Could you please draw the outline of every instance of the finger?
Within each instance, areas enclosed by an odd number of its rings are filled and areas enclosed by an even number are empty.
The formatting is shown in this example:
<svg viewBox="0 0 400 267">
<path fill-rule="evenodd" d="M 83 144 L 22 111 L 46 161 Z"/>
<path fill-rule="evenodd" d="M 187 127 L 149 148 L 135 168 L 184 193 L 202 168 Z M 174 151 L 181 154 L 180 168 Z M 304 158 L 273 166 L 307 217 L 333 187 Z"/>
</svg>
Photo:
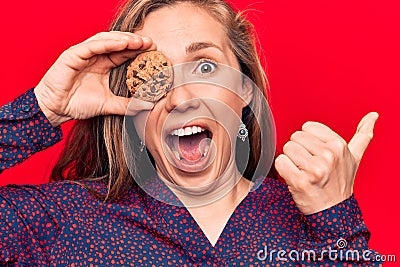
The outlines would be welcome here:
<svg viewBox="0 0 400 267">
<path fill-rule="evenodd" d="M 63 61 L 67 66 L 74 70 L 81 70 L 92 64 L 96 60 L 95 55 L 101 55 L 108 56 L 114 52 L 119 52 L 125 50 L 129 45 L 127 40 L 94 40 L 86 43 L 77 45 L 72 47 L 67 50 L 60 56 L 59 60 Z M 114 63 L 110 57 L 109 60 L 105 61 L 101 66 L 105 72 L 112 68 L 113 68 L 119 65 L 115 62 Z M 141 40 L 137 45 L 139 49 L 142 45 Z"/>
<path fill-rule="evenodd" d="M 295 179 L 299 179 L 301 175 L 301 172 L 296 166 L 286 155 L 282 154 L 280 154 L 275 160 L 275 167 L 281 177 L 285 180 L 288 185 L 293 185 L 295 181 Z"/>
<path fill-rule="evenodd" d="M 141 50 L 155 50 L 157 49 L 156 45 L 150 37 L 144 36 L 142 38 L 143 43 L 143 47 L 142 45 Z"/>
<path fill-rule="evenodd" d="M 92 36 L 84 41 L 85 42 L 96 40 L 105 40 L 110 39 L 119 40 L 125 37 L 132 38 L 139 38 L 143 37 L 139 35 L 134 33 L 129 32 L 115 31 L 109 31 L 107 32 L 100 32 Z"/>
<path fill-rule="evenodd" d="M 61 55 L 58 60 L 62 62 L 67 66 L 75 71 L 77 70 L 79 71 L 90 65 L 94 62 L 94 55 L 107 54 L 111 52 L 120 51 L 124 50 L 127 46 L 127 40 L 103 40 L 101 41 L 91 41 L 87 43 L 74 46 L 65 51 Z M 103 65 L 104 71 L 106 71 L 115 66 L 113 62 L 110 61 Z"/>
<path fill-rule="evenodd" d="M 326 143 L 323 142 L 318 138 L 311 134 L 307 132 L 302 131 L 298 131 L 293 134 L 292 135 L 290 139 L 291 140 L 303 146 L 310 154 L 314 156 L 317 155 L 321 155 L 324 147 Z"/>
<path fill-rule="evenodd" d="M 305 132 L 309 133 L 324 142 L 327 142 L 333 139 L 338 138 L 342 139 L 337 133 L 332 130 L 327 126 L 323 124 L 322 123 L 309 121 L 303 124 L 302 129 Z"/>
<path fill-rule="evenodd" d="M 143 45 L 140 49 L 136 50 L 127 50 L 110 53 L 106 55 L 108 56 L 110 61 L 113 62 L 113 65 L 118 66 L 130 59 L 135 58 L 138 54 L 143 52 L 143 50 L 149 51 L 153 50 L 157 49 L 156 48 L 155 44 L 151 43 L 146 43 L 148 44 L 143 44 Z"/>
<path fill-rule="evenodd" d="M 312 159 L 312 155 L 301 145 L 293 141 L 289 141 L 284 145 L 283 150 L 284 154 L 300 169 L 302 170 L 306 170 L 309 164 Z"/>
<path fill-rule="evenodd" d="M 113 114 L 114 115 L 133 116 L 142 111 L 149 110 L 150 110 L 154 107 L 154 103 L 134 98 L 130 98 L 118 96 L 113 95 L 106 103 L 103 110 L 103 115 L 109 115 Z"/>
<path fill-rule="evenodd" d="M 112 63 L 113 67 L 121 65 L 123 63 L 128 60 L 136 57 L 141 51 L 137 50 L 125 50 L 121 52 L 114 52 L 107 55 L 109 59 Z"/>
<path fill-rule="evenodd" d="M 95 40 L 106 40 L 111 39 L 116 40 L 120 40 L 124 39 L 129 41 L 130 40 L 138 40 L 138 39 L 142 41 L 142 47 L 138 47 L 133 42 L 133 47 L 128 46 L 127 48 L 130 49 L 152 50 L 153 50 L 157 49 L 151 38 L 146 36 L 140 35 L 135 33 L 127 32 L 115 31 L 111 31 L 109 32 L 101 32 L 95 35 L 84 41 L 84 43 Z"/>
<path fill-rule="evenodd" d="M 155 45 L 150 37 L 137 36 L 132 38 L 129 37 L 124 39 L 129 40 L 127 49 L 138 50 L 143 50 L 141 51 L 147 50 L 145 51 L 152 50 L 156 50 L 156 45 Z M 142 45 L 140 47 L 136 42 L 137 38 L 138 39 L 140 40 Z"/>
<path fill-rule="evenodd" d="M 128 49 L 132 49 L 149 50 L 156 50 L 156 46 L 152 39 L 152 38 L 138 34 L 134 33 L 126 32 L 122 32 L 122 33 L 128 35 L 126 36 L 121 35 L 119 36 L 124 36 L 122 37 L 118 37 L 119 35 L 118 35 L 115 35 L 115 39 L 121 39 L 132 40 L 141 39 L 142 43 L 142 46 L 140 47 L 135 46 L 133 47 L 128 46 Z M 121 32 L 116 32 L 119 34 L 121 33 Z"/>
<path fill-rule="evenodd" d="M 74 46 L 69 49 L 69 53 L 74 54 L 82 60 L 87 60 L 91 58 L 96 55 L 99 55 L 114 52 L 121 51 L 127 49 L 137 49 L 141 48 L 143 44 L 142 39 L 136 38 L 138 39 L 124 39 L 116 40 L 112 39 L 102 40 L 94 40 Z"/>
<path fill-rule="evenodd" d="M 348 147 L 351 153 L 357 162 L 361 162 L 360 161 L 373 136 L 374 125 L 378 118 L 379 114 L 375 112 L 371 112 L 364 116 L 358 125 L 357 130 L 355 134 L 349 143 Z"/>
<path fill-rule="evenodd" d="M 122 33 L 134 38 L 141 38 L 143 43 L 143 46 L 140 48 L 143 50 L 155 50 L 156 48 L 155 44 L 153 42 L 152 38 L 148 36 L 141 35 L 136 33 L 127 32 L 111 31 L 111 33 L 121 34 Z M 117 38 L 117 35 L 116 36 Z"/>
</svg>

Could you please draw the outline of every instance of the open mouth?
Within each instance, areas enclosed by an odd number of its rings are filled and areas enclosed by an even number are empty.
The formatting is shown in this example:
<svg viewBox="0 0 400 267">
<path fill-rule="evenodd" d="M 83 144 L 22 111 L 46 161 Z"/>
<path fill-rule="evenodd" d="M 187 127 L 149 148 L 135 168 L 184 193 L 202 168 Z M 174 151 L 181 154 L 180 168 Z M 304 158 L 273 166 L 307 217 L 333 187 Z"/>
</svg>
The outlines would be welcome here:
<svg viewBox="0 0 400 267">
<path fill-rule="evenodd" d="M 210 149 L 212 142 L 212 132 L 205 128 L 197 125 L 192 125 L 172 130 L 167 136 L 166 142 L 171 152 L 173 161 L 174 161 L 179 169 L 192 172 L 199 171 L 203 168 L 205 168 L 210 158 Z"/>
</svg>

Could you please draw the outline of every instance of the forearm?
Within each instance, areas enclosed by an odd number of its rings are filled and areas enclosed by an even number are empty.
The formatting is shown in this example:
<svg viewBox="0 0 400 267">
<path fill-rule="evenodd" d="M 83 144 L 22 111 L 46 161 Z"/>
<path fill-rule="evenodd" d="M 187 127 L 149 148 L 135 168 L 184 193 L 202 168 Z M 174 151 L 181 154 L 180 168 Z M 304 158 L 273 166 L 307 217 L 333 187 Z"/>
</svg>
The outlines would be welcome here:
<svg viewBox="0 0 400 267">
<path fill-rule="evenodd" d="M 1 107 L 0 112 L 0 172 L 17 164 L 25 160 L 35 153 L 44 149 L 58 142 L 62 138 L 62 133 L 59 127 L 53 127 L 40 109 L 37 102 L 33 89 L 31 89 L 17 98 L 13 101 Z"/>
</svg>

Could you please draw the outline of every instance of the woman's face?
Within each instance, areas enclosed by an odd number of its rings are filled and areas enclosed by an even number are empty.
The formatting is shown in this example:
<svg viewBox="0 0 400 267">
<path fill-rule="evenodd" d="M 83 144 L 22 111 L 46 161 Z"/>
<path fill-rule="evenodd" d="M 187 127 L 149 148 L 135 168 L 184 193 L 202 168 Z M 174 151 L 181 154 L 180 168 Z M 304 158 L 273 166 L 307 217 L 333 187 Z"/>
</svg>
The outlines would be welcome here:
<svg viewBox="0 0 400 267">
<path fill-rule="evenodd" d="M 227 89 L 217 85 L 202 83 L 193 83 L 175 87 L 162 99 L 157 103 L 151 112 L 142 112 L 134 117 L 135 126 L 141 139 L 145 139 L 145 144 L 155 160 L 157 172 L 164 178 L 182 186 L 193 187 L 203 186 L 209 184 L 222 175 L 237 170 L 234 161 L 234 147 L 241 116 L 242 108 L 251 100 L 251 93 L 245 93 L 242 84 L 241 75 L 228 75 L 226 82 L 233 85 L 239 89 Z M 174 66 L 184 63 L 190 63 L 190 74 L 205 79 L 217 72 L 220 64 L 227 65 L 239 71 L 239 62 L 230 47 L 228 38 L 223 26 L 203 9 L 187 3 L 182 3 L 169 7 L 165 7 L 151 13 L 146 18 L 143 28 L 135 33 L 151 37 L 159 50 L 167 56 Z M 247 96 L 243 100 L 238 94 Z"/>
</svg>

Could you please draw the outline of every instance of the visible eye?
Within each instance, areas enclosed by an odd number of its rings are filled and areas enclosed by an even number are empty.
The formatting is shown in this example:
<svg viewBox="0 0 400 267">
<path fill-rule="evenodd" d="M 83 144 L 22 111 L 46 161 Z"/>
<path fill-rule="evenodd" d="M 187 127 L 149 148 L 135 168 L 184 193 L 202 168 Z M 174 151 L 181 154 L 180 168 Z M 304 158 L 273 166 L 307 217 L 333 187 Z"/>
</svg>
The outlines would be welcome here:
<svg viewBox="0 0 400 267">
<path fill-rule="evenodd" d="M 198 65 L 197 66 L 194 72 L 197 74 L 201 74 L 202 75 L 206 74 L 210 74 L 214 72 L 215 71 L 217 67 L 217 63 L 214 62 L 208 59 L 202 59 Z"/>
</svg>

